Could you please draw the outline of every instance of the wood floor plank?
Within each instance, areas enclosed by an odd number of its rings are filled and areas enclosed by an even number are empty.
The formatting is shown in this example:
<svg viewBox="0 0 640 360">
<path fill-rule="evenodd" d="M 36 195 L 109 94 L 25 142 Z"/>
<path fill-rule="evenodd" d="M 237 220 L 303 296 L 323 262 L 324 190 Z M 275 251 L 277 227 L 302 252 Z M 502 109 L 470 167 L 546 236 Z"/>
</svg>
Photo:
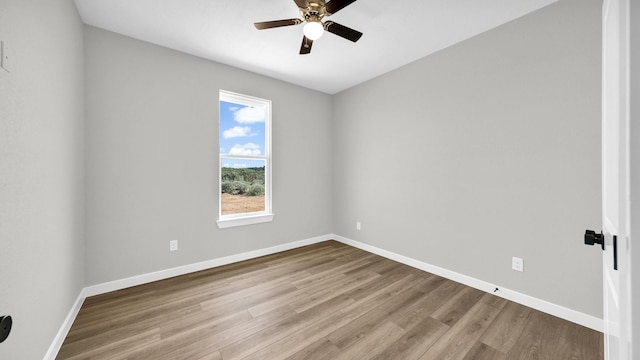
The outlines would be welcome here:
<svg viewBox="0 0 640 360">
<path fill-rule="evenodd" d="M 215 352 L 224 347 L 246 338 L 253 334 L 264 330 L 298 315 L 294 310 L 287 306 L 250 321 L 242 321 L 225 328 L 223 328 L 217 324 L 201 324 L 186 331 L 175 335 L 152 347 L 133 353 L 130 357 L 131 360 L 142 360 L 146 359 L 163 360 L 172 360 L 183 355 L 186 349 L 196 349 L 200 352 Z"/>
<path fill-rule="evenodd" d="M 319 289 L 320 291 L 309 292 L 309 296 L 305 299 L 299 300 L 290 304 L 296 311 L 301 312 L 308 310 L 335 297 L 336 292 L 341 293 L 358 287 L 375 280 L 381 276 L 376 273 L 363 273 L 352 277 L 348 277 L 335 282 L 329 287 Z"/>
<path fill-rule="evenodd" d="M 509 352 L 516 343 L 524 330 L 534 310 L 525 306 L 511 302 L 506 304 L 503 310 L 497 318 L 489 327 L 479 341 L 505 354 Z"/>
<path fill-rule="evenodd" d="M 328 335 L 329 340 L 337 346 L 342 349 L 347 347 L 361 338 L 366 336 L 370 332 L 375 331 L 378 325 L 382 323 L 391 315 L 398 311 L 402 310 L 422 297 L 424 294 L 412 288 L 409 288 L 404 291 L 372 309 L 365 314 Z"/>
<path fill-rule="evenodd" d="M 282 345 L 282 340 L 311 326 L 315 329 L 315 322 L 329 318 L 328 324 L 318 336 L 325 336 L 326 331 L 333 331 L 333 325 L 340 327 L 361 316 L 372 308 L 389 299 L 402 289 L 408 289 L 413 277 L 407 276 L 405 280 L 392 283 L 386 287 L 375 292 L 370 288 L 371 295 L 358 303 L 352 299 L 351 293 L 360 289 L 339 288 L 333 294 L 332 298 L 319 305 L 306 310 L 299 314 L 303 319 L 298 318 L 295 324 L 285 327 L 267 329 L 253 336 L 222 350 L 224 359 L 244 358 L 259 351 L 262 355 L 267 347 Z M 378 278 L 378 274 L 373 274 Z"/>
<path fill-rule="evenodd" d="M 236 296 L 230 294 L 201 302 L 200 304 L 203 310 L 217 311 L 221 314 L 231 313 L 252 307 L 264 301 L 273 297 L 277 297 L 297 291 L 296 287 L 289 283 L 277 284 L 270 284 L 268 283 L 260 286 L 255 286 L 244 291 L 239 291 Z"/>
<path fill-rule="evenodd" d="M 499 360 L 506 359 L 562 359 L 603 360 L 603 335 L 597 332 L 457 283 L 335 241 L 328 241 L 283 252 L 100 295 L 86 299 L 56 358 L 60 360 L 117 359 L 138 360 L 257 360 L 400 359 L 404 360 L 427 359 Z"/>
<path fill-rule="evenodd" d="M 108 338 L 98 344 L 85 342 L 84 344 L 80 343 L 75 343 L 76 346 L 68 346 L 61 350 L 57 358 L 73 360 L 82 359 L 94 359 L 98 360 L 105 359 L 114 359 L 126 357 L 130 351 L 134 351 L 147 346 L 160 340 L 160 335 L 157 330 L 152 329 L 145 331 L 140 331 L 129 336 L 116 340 Z"/>
<path fill-rule="evenodd" d="M 473 288 L 467 287 L 453 296 L 430 316 L 451 327 L 478 302 L 483 297 L 485 293 Z"/>
<path fill-rule="evenodd" d="M 186 332 L 194 328 L 208 327 L 217 326 L 221 328 L 228 328 L 241 323 L 250 321 L 254 319 L 250 313 L 246 310 L 230 313 L 221 313 L 217 311 L 211 311 L 203 310 L 199 312 L 195 312 L 183 317 L 175 319 L 170 319 L 165 322 L 159 324 L 161 338 L 164 339 Z"/>
<path fill-rule="evenodd" d="M 332 360 L 340 353 L 340 349 L 338 348 L 326 338 L 321 338 L 313 343 L 307 346 L 294 354 L 285 359 L 287 360 Z"/>
<path fill-rule="evenodd" d="M 452 281 L 446 281 L 438 284 L 440 285 L 434 289 L 417 302 L 413 304 L 402 313 L 393 315 L 392 319 L 396 324 L 405 329 L 408 329 L 414 326 L 424 318 L 429 317 L 449 299 L 466 288 L 462 285 Z"/>
<path fill-rule="evenodd" d="M 224 359 L 241 359 L 260 350 L 281 339 L 299 331 L 309 324 L 324 318 L 332 311 L 328 309 L 342 308 L 355 301 L 345 296 L 338 296 L 327 300 L 324 302 L 297 314 L 289 319 L 253 334 L 241 340 L 221 349 L 221 353 Z"/>
<path fill-rule="evenodd" d="M 543 360 L 555 360 L 559 359 L 558 354 L 559 339 L 563 331 L 563 327 L 568 325 L 563 321 L 561 321 L 553 316 L 539 312 L 533 312 L 525 328 L 513 347 L 507 354 L 510 359 L 519 359 L 526 360 L 530 359 Z"/>
<path fill-rule="evenodd" d="M 466 355 L 463 360 L 506 360 L 507 358 L 505 354 L 481 342 L 477 342 L 469 351 Z"/>
<path fill-rule="evenodd" d="M 405 331 L 404 335 L 393 343 L 383 352 L 372 358 L 375 360 L 400 359 L 407 360 L 415 360 L 420 358 L 450 327 L 430 317 L 427 317 L 419 322 L 416 326 Z"/>
<path fill-rule="evenodd" d="M 561 358 L 565 359 L 586 360 L 590 360 L 601 359 L 604 355 L 604 345 L 600 340 L 598 334 L 585 327 L 579 326 L 564 326 L 559 341 L 557 352 Z M 559 321 L 563 320 L 557 319 Z"/>
<path fill-rule="evenodd" d="M 478 302 L 446 333 L 420 358 L 421 360 L 438 359 L 448 360 L 463 359 L 476 342 L 482 335 L 500 312 L 500 309 Z M 492 296 L 488 294 L 485 296 Z"/>
<path fill-rule="evenodd" d="M 384 287 L 380 288 L 377 286 L 369 286 L 365 288 L 368 293 L 362 293 L 362 288 L 354 289 L 344 294 L 352 300 L 354 299 L 353 294 L 357 293 L 363 297 L 340 310 L 341 313 L 346 314 L 350 314 L 356 311 L 360 316 L 372 310 L 377 309 L 388 301 L 395 299 L 397 301 L 401 294 L 410 290 L 420 293 L 412 287 L 412 283 L 416 281 L 415 277 L 412 275 L 407 275 L 407 276 L 397 281 L 389 282 Z"/>
<path fill-rule="evenodd" d="M 326 337 L 326 335 L 350 322 L 354 315 L 349 316 L 341 313 L 332 313 L 334 314 L 319 318 L 316 322 L 310 322 L 297 331 L 287 336 L 283 337 L 258 351 L 242 358 L 244 360 L 260 360 L 264 359 L 277 360 L 282 360 L 300 351 L 316 342 Z"/>
<path fill-rule="evenodd" d="M 222 357 L 218 351 L 215 351 L 217 352 L 206 354 L 204 355 L 193 359 L 202 360 L 223 360 Z"/>
<path fill-rule="evenodd" d="M 356 319 L 362 319 L 364 314 L 368 313 L 373 306 L 362 306 L 365 302 L 365 300 L 359 302 L 355 302 L 350 306 L 344 308 L 337 312 L 328 313 L 327 317 L 310 324 L 291 336 L 286 337 L 271 344 L 267 348 L 248 356 L 242 359 L 284 359 L 289 356 L 294 356 L 294 352 L 305 352 L 306 348 L 321 340 L 326 339 L 329 334 L 349 323 L 354 323 Z M 385 288 L 379 289 L 372 287 L 367 287 L 371 297 L 375 297 L 377 301 L 370 301 L 366 300 L 367 304 L 377 304 L 389 299 L 388 295 L 404 289 L 409 290 L 415 277 L 408 275 L 401 281 L 388 283 Z M 342 294 L 343 297 L 352 299 L 354 290 L 349 290 Z M 361 289 L 357 289 L 358 293 L 362 294 Z"/>
<path fill-rule="evenodd" d="M 377 294 L 378 290 L 386 289 L 389 290 L 391 285 L 395 284 L 398 285 L 402 285 L 407 282 L 409 286 L 414 287 L 415 284 L 421 281 L 412 275 L 406 275 L 401 277 L 397 277 L 381 276 L 371 281 L 353 289 L 348 292 L 350 297 L 358 302 L 358 306 L 362 301 L 362 300 L 372 296 L 372 294 Z"/>
<path fill-rule="evenodd" d="M 380 259 L 375 257 L 373 254 L 368 254 L 363 256 L 354 256 L 348 257 L 333 255 L 334 261 L 328 263 L 322 264 L 306 269 L 310 274 L 331 273 L 339 272 L 349 274 L 349 272 L 362 267 L 369 266 L 380 261 Z"/>
<path fill-rule="evenodd" d="M 427 294 L 437 288 L 444 283 L 448 283 L 457 284 L 457 283 L 448 280 L 442 277 L 433 274 L 425 273 L 430 276 L 425 277 L 425 281 L 424 281 L 413 286 L 417 289 Z"/>
<path fill-rule="evenodd" d="M 369 333 L 358 338 L 356 342 L 351 343 L 338 354 L 334 359 L 337 360 L 350 360 L 355 359 L 368 360 L 382 352 L 388 347 L 390 343 L 393 343 L 403 335 L 404 330 L 392 322 L 387 320 L 378 325 Z"/>
</svg>

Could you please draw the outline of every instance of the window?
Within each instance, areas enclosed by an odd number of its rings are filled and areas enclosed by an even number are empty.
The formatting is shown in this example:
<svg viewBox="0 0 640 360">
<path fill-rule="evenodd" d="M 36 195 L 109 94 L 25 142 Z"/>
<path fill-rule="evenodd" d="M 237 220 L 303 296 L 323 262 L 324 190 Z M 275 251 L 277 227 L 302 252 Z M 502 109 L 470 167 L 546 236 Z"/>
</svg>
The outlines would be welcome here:
<svg viewBox="0 0 640 360">
<path fill-rule="evenodd" d="M 273 217 L 271 210 L 271 153 L 270 149 L 271 131 L 271 101 L 220 90 L 219 103 L 219 191 L 220 198 L 218 227 L 222 228 L 252 224 L 271 221 Z"/>
</svg>

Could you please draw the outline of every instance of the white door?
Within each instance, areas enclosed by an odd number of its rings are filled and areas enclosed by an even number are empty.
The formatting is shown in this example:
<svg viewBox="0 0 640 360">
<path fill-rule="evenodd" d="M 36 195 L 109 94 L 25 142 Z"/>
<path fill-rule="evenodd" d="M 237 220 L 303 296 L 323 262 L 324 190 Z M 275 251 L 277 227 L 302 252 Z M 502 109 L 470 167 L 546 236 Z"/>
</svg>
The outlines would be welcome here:
<svg viewBox="0 0 640 360">
<path fill-rule="evenodd" d="M 605 346 L 605 360 L 631 360 L 631 337 L 629 246 L 629 93 L 629 0 L 603 0 L 603 122 L 602 153 L 603 200 L 602 204 L 603 216 L 603 230 L 605 245 L 603 253 L 604 298 Z"/>
</svg>

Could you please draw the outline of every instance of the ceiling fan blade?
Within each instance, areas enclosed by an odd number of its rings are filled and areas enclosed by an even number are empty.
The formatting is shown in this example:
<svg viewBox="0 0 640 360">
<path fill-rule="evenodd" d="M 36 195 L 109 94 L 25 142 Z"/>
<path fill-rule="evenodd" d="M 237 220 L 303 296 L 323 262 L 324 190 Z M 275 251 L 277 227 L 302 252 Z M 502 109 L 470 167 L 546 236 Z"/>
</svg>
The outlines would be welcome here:
<svg viewBox="0 0 640 360">
<path fill-rule="evenodd" d="M 308 1 L 306 0 L 294 0 L 294 1 L 298 7 L 304 9 L 308 7 L 309 5 Z"/>
<path fill-rule="evenodd" d="M 363 34 L 363 33 L 334 22 L 332 21 L 325 21 L 324 26 L 325 30 L 334 34 L 340 36 L 353 42 L 358 41 Z"/>
<path fill-rule="evenodd" d="M 332 0 L 325 4 L 325 10 L 328 14 L 329 15 L 334 14 L 352 3 L 356 1 L 357 0 Z"/>
<path fill-rule="evenodd" d="M 286 26 L 297 25 L 303 22 L 302 21 L 302 20 L 295 18 L 291 19 L 289 19 L 279 20 L 273 21 L 259 22 L 254 23 L 254 26 L 259 30 Z"/>
<path fill-rule="evenodd" d="M 311 52 L 311 48 L 313 43 L 313 40 L 309 39 L 305 36 L 303 36 L 302 45 L 301 43 L 300 53 L 301 55 L 308 54 Z"/>
</svg>

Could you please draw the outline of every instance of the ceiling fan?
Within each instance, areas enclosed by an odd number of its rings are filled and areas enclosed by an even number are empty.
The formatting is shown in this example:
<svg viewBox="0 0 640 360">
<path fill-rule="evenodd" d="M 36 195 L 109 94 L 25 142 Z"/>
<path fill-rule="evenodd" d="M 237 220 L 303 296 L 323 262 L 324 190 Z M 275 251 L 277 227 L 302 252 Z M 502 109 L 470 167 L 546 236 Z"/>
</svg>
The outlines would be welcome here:
<svg viewBox="0 0 640 360">
<path fill-rule="evenodd" d="M 325 30 L 329 32 L 354 42 L 358 41 L 363 34 L 360 32 L 329 20 L 323 23 L 322 19 L 334 14 L 357 0 L 331 0 L 325 3 L 325 0 L 294 0 L 299 9 L 304 20 L 296 18 L 272 21 L 260 22 L 253 23 L 258 30 L 287 26 L 298 25 L 305 22 L 303 30 L 303 38 L 300 50 L 300 54 L 309 54 L 314 40 L 316 40 L 321 37 Z"/>
</svg>

